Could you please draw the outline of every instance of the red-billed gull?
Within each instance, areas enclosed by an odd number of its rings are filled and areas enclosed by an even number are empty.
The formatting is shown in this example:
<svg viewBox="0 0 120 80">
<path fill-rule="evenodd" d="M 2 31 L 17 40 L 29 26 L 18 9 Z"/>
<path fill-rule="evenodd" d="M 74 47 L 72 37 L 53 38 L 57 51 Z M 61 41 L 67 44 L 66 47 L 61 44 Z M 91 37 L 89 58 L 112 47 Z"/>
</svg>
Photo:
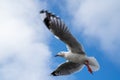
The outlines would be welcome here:
<svg viewBox="0 0 120 80">
<path fill-rule="evenodd" d="M 99 70 L 99 65 L 97 61 L 94 57 L 88 57 L 85 53 L 85 52 L 82 47 L 80 43 L 75 39 L 68 29 L 64 23 L 60 18 L 55 15 L 51 13 L 46 10 L 39 11 L 41 12 L 39 13 L 44 14 L 46 15 L 43 21 L 44 21 L 44 23 L 49 30 L 58 38 L 65 43 L 66 43 L 68 50 L 68 52 L 63 52 L 63 51 L 58 53 L 56 56 L 65 57 L 63 58 L 67 59 L 67 61 L 63 63 L 59 66 L 57 66 L 59 67 L 50 74 L 54 76 L 68 75 L 77 71 L 81 70 L 84 65 L 86 65 L 88 69 L 89 72 L 92 73 L 94 72 L 92 71 L 96 71 Z"/>
</svg>

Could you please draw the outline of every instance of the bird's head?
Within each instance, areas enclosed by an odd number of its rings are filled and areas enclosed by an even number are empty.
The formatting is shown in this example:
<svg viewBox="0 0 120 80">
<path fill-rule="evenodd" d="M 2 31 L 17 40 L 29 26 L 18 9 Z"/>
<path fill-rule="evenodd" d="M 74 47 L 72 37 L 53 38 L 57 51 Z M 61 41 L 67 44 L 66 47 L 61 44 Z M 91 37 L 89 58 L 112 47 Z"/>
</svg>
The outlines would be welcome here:
<svg viewBox="0 0 120 80">
<path fill-rule="evenodd" d="M 56 55 L 54 56 L 56 57 L 60 56 L 61 57 L 65 57 L 65 52 L 60 52 Z"/>
</svg>

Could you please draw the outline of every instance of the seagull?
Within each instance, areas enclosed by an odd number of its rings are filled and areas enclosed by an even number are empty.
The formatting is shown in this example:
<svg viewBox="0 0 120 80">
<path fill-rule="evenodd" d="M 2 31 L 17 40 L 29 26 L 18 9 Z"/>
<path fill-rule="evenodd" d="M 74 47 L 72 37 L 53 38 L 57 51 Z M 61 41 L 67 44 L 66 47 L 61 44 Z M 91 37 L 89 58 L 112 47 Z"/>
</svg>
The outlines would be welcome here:
<svg viewBox="0 0 120 80">
<path fill-rule="evenodd" d="M 51 75 L 56 76 L 70 75 L 71 74 L 75 72 L 79 71 L 85 66 L 86 66 L 88 70 L 92 75 L 93 73 L 93 71 L 98 71 L 100 67 L 98 62 L 97 61 L 94 57 L 88 57 L 85 52 L 82 46 L 73 35 L 72 35 L 67 27 L 63 21 L 58 17 L 54 14 L 50 12 L 49 12 L 46 10 L 41 10 L 40 12 L 41 14 L 45 14 L 45 17 L 43 21 L 46 26 L 55 36 L 66 44 L 68 49 L 68 52 L 62 51 L 61 51 L 55 56 L 58 57 L 56 56 L 62 57 L 66 59 L 66 62 L 65 62 L 58 66 L 58 68 L 54 70 L 51 74 Z"/>
</svg>

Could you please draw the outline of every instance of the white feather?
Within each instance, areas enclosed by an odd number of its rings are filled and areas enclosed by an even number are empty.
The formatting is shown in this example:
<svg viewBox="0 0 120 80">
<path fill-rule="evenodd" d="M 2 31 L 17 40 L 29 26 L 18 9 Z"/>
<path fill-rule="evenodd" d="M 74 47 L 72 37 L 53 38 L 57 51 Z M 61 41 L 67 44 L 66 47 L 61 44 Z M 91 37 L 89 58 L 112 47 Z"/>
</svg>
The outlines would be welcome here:
<svg viewBox="0 0 120 80">
<path fill-rule="evenodd" d="M 94 71 L 98 71 L 100 68 L 99 64 L 95 58 L 93 57 L 88 57 L 89 65 L 93 72 Z"/>
</svg>

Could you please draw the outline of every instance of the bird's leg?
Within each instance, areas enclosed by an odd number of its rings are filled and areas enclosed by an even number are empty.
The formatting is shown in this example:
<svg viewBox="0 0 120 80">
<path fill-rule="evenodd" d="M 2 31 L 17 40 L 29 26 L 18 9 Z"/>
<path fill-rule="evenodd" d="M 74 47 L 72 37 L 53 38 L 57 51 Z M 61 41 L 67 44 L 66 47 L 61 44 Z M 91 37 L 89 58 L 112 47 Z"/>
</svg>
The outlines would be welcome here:
<svg viewBox="0 0 120 80">
<path fill-rule="evenodd" d="M 89 65 L 89 61 L 87 59 L 85 62 L 86 67 L 87 65 L 88 70 L 92 75 L 93 73 L 93 72 Z"/>
</svg>

